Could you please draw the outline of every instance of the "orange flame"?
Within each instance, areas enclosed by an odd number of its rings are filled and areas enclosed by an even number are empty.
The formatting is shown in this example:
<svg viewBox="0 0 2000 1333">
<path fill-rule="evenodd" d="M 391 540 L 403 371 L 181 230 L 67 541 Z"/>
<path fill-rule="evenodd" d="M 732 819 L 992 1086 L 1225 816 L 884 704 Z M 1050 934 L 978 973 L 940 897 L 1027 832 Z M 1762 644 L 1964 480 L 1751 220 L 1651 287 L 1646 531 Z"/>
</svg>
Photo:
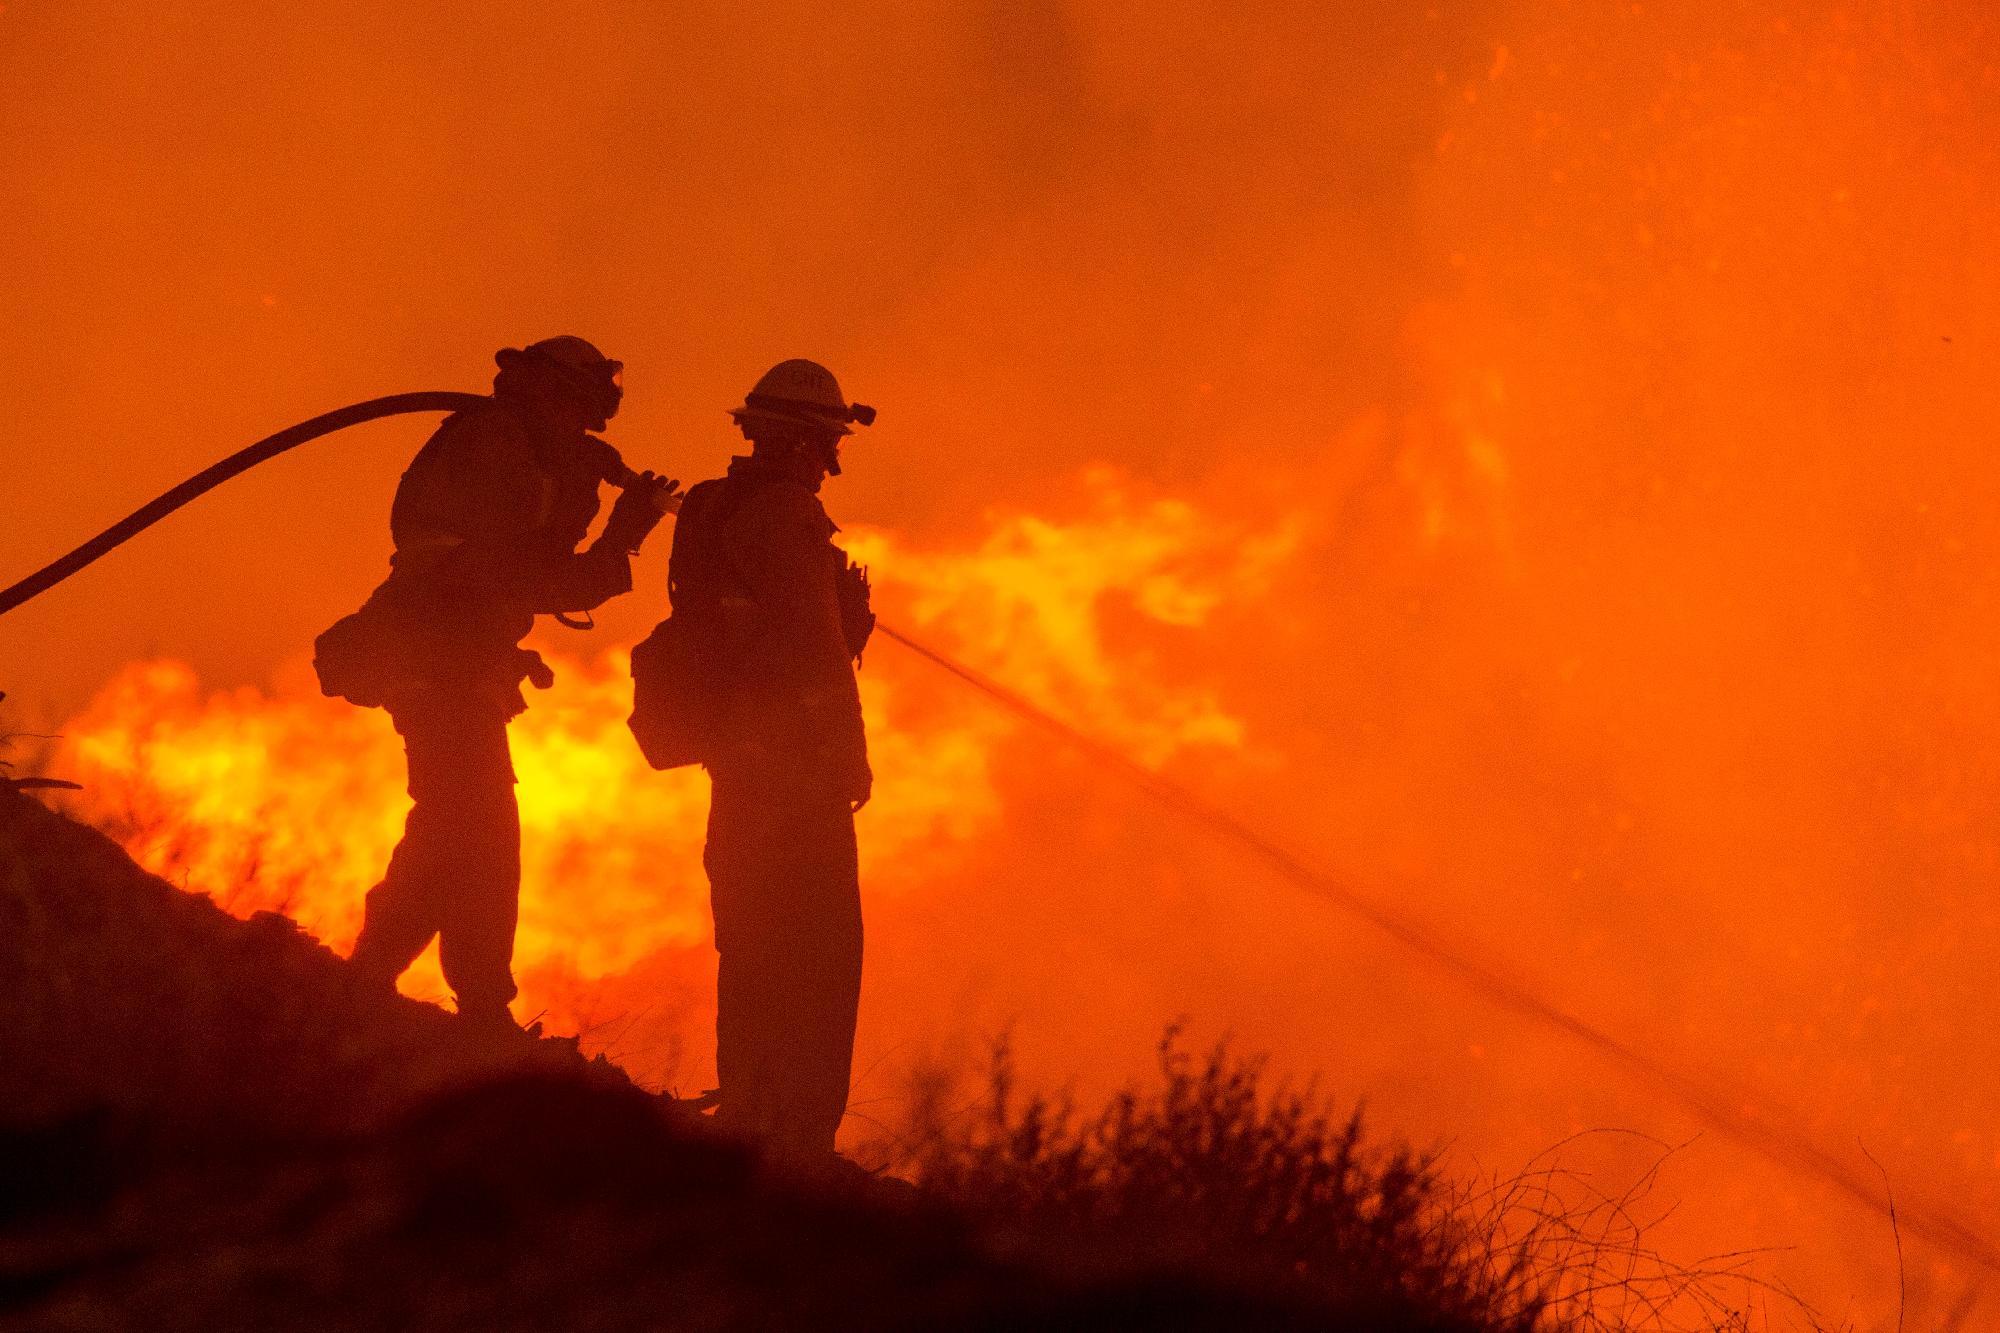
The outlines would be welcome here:
<svg viewBox="0 0 2000 1333">
<path fill-rule="evenodd" d="M 203 693 L 192 669 L 171 661 L 130 666 L 68 727 L 63 765 L 86 785 L 76 813 L 113 830 L 142 865 L 240 914 L 282 910 L 337 951 L 352 947 L 367 890 L 380 877 L 408 806 L 399 741 L 385 715 L 319 697 L 303 667 L 286 671 L 273 689 Z M 1222 597 L 1256 586 L 1291 547 L 1286 530 L 1245 541 L 1182 502 L 1132 499 L 1108 472 L 1088 477 L 1089 511 L 1073 522 L 1003 515 L 973 551 L 911 551 L 884 533 L 854 533 L 849 544 L 875 570 L 879 604 L 950 633 L 956 649 L 1008 677 L 1050 709 L 1079 718 L 1157 762 L 1186 747 L 1236 747 L 1244 731 L 1210 687 L 1163 685 L 1112 645 L 1103 620 L 1113 611 L 1166 625 L 1197 625 Z M 699 995 L 686 970 L 704 964 L 709 926 L 701 861 L 707 782 L 697 769 L 655 774 L 644 765 L 625 725 L 631 699 L 627 655 L 614 650 L 592 660 L 553 658 L 559 683 L 512 726 L 523 828 L 523 888 L 516 954 L 521 1016 L 544 1013 L 554 1031 L 601 1024 L 609 993 L 640 1006 L 659 1000 L 647 988 Z M 878 784 L 862 836 L 864 881 L 871 895 L 908 893 L 949 878 L 965 851 L 996 826 L 1002 809 L 990 762 L 1014 723 L 915 674 L 923 669 L 878 646 L 861 676 Z M 406 993 L 433 998 L 444 992 L 433 951 L 403 979 Z"/>
</svg>

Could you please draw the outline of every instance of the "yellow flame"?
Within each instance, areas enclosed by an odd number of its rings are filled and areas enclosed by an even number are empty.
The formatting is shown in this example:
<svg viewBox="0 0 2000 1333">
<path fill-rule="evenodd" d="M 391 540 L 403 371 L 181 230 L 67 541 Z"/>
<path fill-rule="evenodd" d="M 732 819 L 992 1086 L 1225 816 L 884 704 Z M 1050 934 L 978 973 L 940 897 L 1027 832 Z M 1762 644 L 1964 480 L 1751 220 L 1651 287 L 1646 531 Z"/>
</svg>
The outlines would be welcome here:
<svg viewBox="0 0 2000 1333">
<path fill-rule="evenodd" d="M 77 811 L 113 830 L 141 864 L 240 913 L 283 910 L 337 951 L 348 950 L 408 809 L 399 740 L 385 715 L 319 697 L 303 667 L 286 672 L 273 689 L 203 693 L 188 666 L 157 661 L 128 668 L 69 727 L 65 765 L 86 784 Z M 1105 619 L 1117 614 L 1164 627 L 1197 627 L 1223 598 L 1253 592 L 1290 550 L 1292 537 L 1251 534 L 1214 522 L 1188 502 L 1132 499 L 1110 473 L 1088 477 L 1088 513 L 1068 523 L 1027 515 L 997 516 L 991 533 L 971 551 L 912 551 L 883 533 L 851 533 L 853 555 L 874 567 L 879 607 L 924 625 L 948 623 L 951 646 L 1017 684 L 1038 700 L 1157 763 L 1185 746 L 1237 746 L 1243 730 L 1211 687 L 1161 685 L 1143 647 L 1114 643 Z M 559 682 L 511 726 L 523 827 L 523 889 L 516 952 L 524 1015 L 547 1011 L 555 1028 L 587 1026 L 593 1015 L 592 984 L 704 944 L 710 931 L 701 859 L 707 783 L 698 769 L 656 774 L 645 766 L 625 726 L 631 698 L 627 655 L 613 651 L 591 661 L 552 658 Z M 966 697 L 940 690 L 925 668 L 877 645 L 861 676 L 878 792 L 864 819 L 863 875 L 872 895 L 948 882 L 965 851 L 999 824 L 1003 802 L 991 761 L 1015 724 Z M 433 954 L 403 980 L 408 994 L 442 995 Z"/>
</svg>

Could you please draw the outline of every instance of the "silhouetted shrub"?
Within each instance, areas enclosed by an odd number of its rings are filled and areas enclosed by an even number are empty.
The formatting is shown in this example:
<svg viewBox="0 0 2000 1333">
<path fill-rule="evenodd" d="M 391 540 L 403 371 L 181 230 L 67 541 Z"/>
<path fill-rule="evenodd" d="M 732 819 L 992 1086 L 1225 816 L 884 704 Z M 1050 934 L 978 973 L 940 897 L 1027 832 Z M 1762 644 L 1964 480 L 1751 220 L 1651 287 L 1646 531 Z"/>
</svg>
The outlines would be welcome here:
<svg viewBox="0 0 2000 1333">
<path fill-rule="evenodd" d="M 1361 1326 L 1549 1330 L 1748 1328 L 1748 1294 L 1769 1295 L 1801 1329 L 1817 1326 L 1809 1310 L 1750 1274 L 1747 1254 L 1682 1268 L 1648 1249 L 1635 1207 L 1654 1177 L 1612 1197 L 1547 1158 L 1516 1176 L 1475 1187 L 1444 1177 L 1433 1156 L 1367 1141 L 1360 1113 L 1337 1114 L 1310 1088 L 1266 1087 L 1266 1061 L 1217 1046 L 1200 1059 L 1185 1050 L 1174 1027 L 1158 1046 L 1158 1083 L 1118 1093 L 1096 1112 L 1082 1112 L 1069 1098 L 1021 1092 L 1006 1042 L 996 1044 L 983 1091 L 965 1105 L 958 1078 L 933 1067 L 915 1077 L 908 1119 L 884 1151 L 928 1193 L 1042 1245 L 1066 1240 L 1077 1259 L 1151 1260 L 1266 1290 L 1288 1290 L 1317 1307 L 1341 1311 Z"/>
</svg>

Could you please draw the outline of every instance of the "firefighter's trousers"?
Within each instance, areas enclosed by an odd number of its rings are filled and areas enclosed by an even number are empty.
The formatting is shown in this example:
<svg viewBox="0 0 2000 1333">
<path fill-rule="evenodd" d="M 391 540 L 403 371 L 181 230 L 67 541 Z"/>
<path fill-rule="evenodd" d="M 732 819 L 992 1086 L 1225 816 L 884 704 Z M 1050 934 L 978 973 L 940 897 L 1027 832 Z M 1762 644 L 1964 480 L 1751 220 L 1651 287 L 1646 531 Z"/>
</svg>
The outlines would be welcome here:
<svg viewBox="0 0 2000 1333">
<path fill-rule="evenodd" d="M 388 987 L 438 937 L 442 969 L 463 1015 L 488 1020 L 502 1019 L 516 992 L 511 970 L 520 878 L 519 817 L 504 713 L 488 708 L 440 704 L 395 712 L 394 720 L 405 741 L 413 806 L 384 878 L 367 896 L 365 921 L 350 962 L 368 980 Z"/>
<path fill-rule="evenodd" d="M 704 861 L 711 883 L 718 966 L 717 1062 L 721 1096 L 719 1116 L 734 1126 L 802 1151 L 831 1151 L 849 1091 L 862 966 L 862 929 L 853 813 L 847 801 L 829 789 L 755 778 L 715 779 Z"/>
</svg>

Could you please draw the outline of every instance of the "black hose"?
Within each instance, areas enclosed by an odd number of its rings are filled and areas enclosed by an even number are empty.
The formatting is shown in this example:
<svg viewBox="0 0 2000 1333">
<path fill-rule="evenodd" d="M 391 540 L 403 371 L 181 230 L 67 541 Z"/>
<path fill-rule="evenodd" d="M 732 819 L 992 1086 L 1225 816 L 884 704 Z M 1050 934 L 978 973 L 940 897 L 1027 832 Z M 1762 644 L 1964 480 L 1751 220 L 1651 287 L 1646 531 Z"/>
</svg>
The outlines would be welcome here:
<svg viewBox="0 0 2000 1333">
<path fill-rule="evenodd" d="M 378 418 L 420 412 L 455 412 L 491 402 L 485 395 L 450 391 L 430 391 L 392 395 L 347 406 L 289 427 L 239 451 L 170 490 L 74 550 L 0 593 L 0 616 L 7 613 L 59 583 L 176 510 L 229 479 L 270 458 L 323 435 Z"/>
</svg>

